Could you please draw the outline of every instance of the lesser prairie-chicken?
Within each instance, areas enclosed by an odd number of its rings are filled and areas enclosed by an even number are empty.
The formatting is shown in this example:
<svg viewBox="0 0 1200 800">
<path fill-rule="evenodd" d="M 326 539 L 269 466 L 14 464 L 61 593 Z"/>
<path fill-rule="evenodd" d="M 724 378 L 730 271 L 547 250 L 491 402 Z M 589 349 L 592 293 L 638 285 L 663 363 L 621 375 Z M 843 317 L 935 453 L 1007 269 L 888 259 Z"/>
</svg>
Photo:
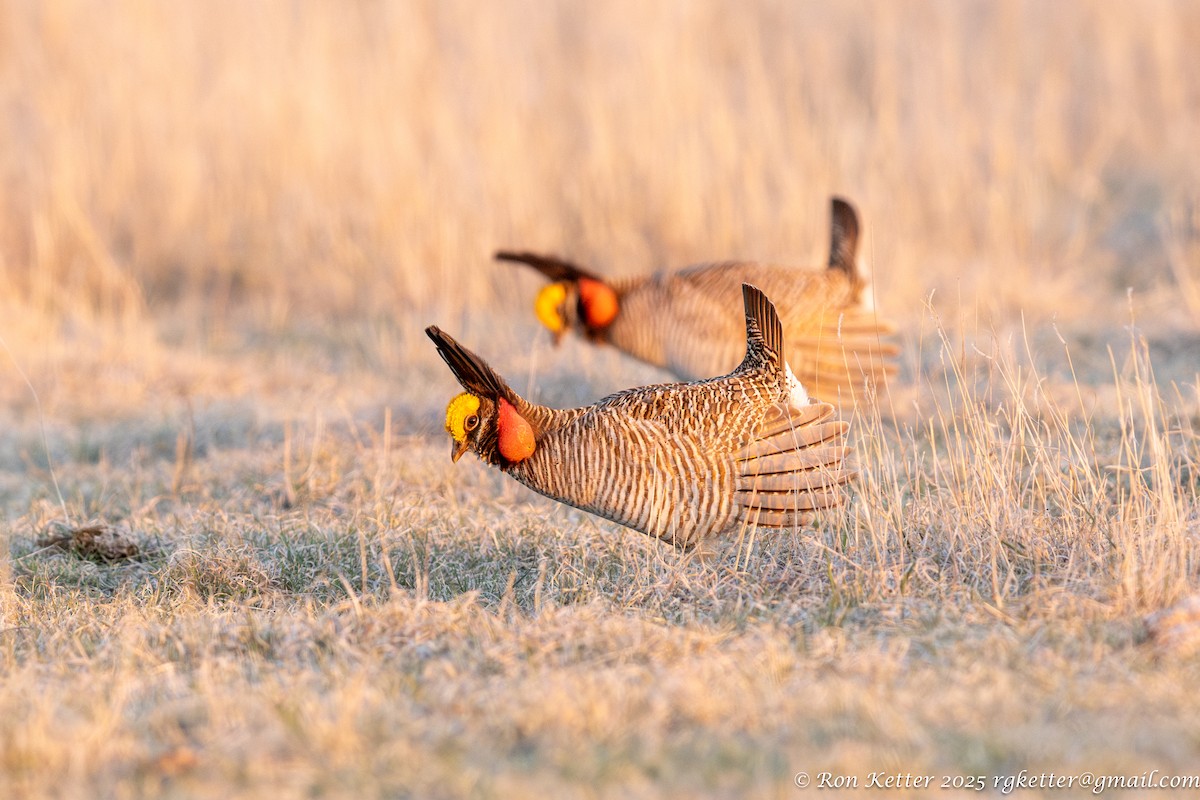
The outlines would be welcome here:
<svg viewBox="0 0 1200 800">
<path fill-rule="evenodd" d="M 553 333 L 557 343 L 569 329 L 596 343 L 607 343 L 636 358 L 669 371 L 682 380 L 697 380 L 725 374 L 736 366 L 743 353 L 742 320 L 737 302 L 741 285 L 746 282 L 761 288 L 778 307 L 793 371 L 812 393 L 848 406 L 868 385 L 877 386 L 894 368 L 895 345 L 884 340 L 892 326 L 878 318 L 856 261 L 860 225 L 855 211 L 847 201 L 833 197 L 830 254 L 827 268 L 813 269 L 745 261 L 702 263 L 682 270 L 608 280 L 567 260 L 528 252 L 498 251 L 495 258 L 531 266 L 552 281 L 538 293 L 534 308 L 539 321 Z"/>
<path fill-rule="evenodd" d="M 588 407 L 560 410 L 531 403 L 517 395 L 487 363 L 433 325 L 425 330 L 465 390 L 448 404 L 446 422 L 456 462 L 467 450 L 539 493 L 686 548 L 752 525 L 789 529 L 811 523 L 814 511 L 839 504 L 843 485 L 854 473 L 845 463 L 848 423 L 832 419 L 834 407 L 810 399 L 786 364 L 783 331 L 773 305 L 757 287 L 743 286 L 745 357 L 739 366 L 723 378 L 649 386 L 618 392 Z"/>
</svg>

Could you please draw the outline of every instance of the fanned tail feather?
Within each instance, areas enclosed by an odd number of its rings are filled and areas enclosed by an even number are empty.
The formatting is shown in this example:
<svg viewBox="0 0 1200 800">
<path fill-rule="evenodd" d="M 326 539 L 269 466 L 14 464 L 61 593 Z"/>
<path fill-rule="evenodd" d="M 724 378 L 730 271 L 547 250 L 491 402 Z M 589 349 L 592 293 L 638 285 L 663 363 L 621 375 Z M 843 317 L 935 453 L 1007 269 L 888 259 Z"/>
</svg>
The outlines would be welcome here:
<svg viewBox="0 0 1200 800">
<path fill-rule="evenodd" d="M 839 314 L 827 314 L 812 335 L 792 338 L 789 342 L 793 369 L 806 388 L 815 395 L 831 397 L 850 391 L 862 391 L 865 385 L 879 385 L 896 372 L 895 358 L 899 352 L 897 344 L 884 340 L 895 329 L 889 322 L 877 318 L 873 311 L 849 310 Z"/>
<path fill-rule="evenodd" d="M 782 325 L 775 306 L 759 288 L 748 283 L 743 283 L 742 288 L 746 325 L 747 348 L 745 357 L 735 373 L 750 371 L 763 368 L 778 369 L 785 363 L 784 337 Z"/>
<path fill-rule="evenodd" d="M 741 464 L 740 477 L 752 479 L 758 476 L 771 475 L 779 473 L 790 473 L 801 470 L 811 470 L 837 467 L 849 452 L 848 446 L 835 446 L 815 447 L 811 445 L 798 445 L 794 450 L 753 458 Z M 843 435 L 846 428 L 842 428 L 838 435 Z M 759 486 L 755 481 L 754 486 Z"/>
<path fill-rule="evenodd" d="M 834 410 L 831 405 L 824 403 L 814 403 L 798 408 L 778 404 L 771 407 L 760 428 L 759 436 L 739 452 L 738 461 L 746 461 L 773 454 L 792 451 L 797 447 L 812 445 L 824 440 L 829 435 L 823 424 L 833 416 Z M 846 426 L 846 422 L 833 424 Z"/>
<path fill-rule="evenodd" d="M 736 498 L 759 511 L 813 511 L 838 505 L 840 501 L 840 493 L 823 488 L 784 492 L 773 492 L 737 493 Z"/>
<path fill-rule="evenodd" d="M 760 429 L 760 435 L 736 454 L 738 470 L 734 494 L 738 505 L 737 521 L 744 524 L 778 528 L 800 527 L 811 523 L 815 511 L 840 505 L 842 498 L 840 486 L 853 478 L 856 471 L 844 464 L 850 449 L 845 444 L 849 423 L 832 419 L 835 410 L 828 403 L 814 403 L 801 407 L 779 404 L 772 407 Z"/>
<path fill-rule="evenodd" d="M 829 260 L 829 268 L 843 271 L 857 284 L 860 280 L 856 263 L 859 234 L 859 224 L 857 214 L 853 206 L 848 201 L 835 196 L 831 201 L 831 240 Z"/>
</svg>

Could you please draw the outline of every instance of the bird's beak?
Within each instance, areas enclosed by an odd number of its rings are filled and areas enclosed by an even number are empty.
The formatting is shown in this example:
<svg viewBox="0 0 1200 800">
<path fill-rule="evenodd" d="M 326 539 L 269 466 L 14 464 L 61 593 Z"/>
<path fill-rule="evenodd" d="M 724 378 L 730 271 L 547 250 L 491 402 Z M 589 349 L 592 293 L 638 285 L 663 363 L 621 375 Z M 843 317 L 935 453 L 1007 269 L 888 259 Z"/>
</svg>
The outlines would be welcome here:
<svg viewBox="0 0 1200 800">
<path fill-rule="evenodd" d="M 465 441 L 460 443 L 452 439 L 452 462 L 455 463 L 463 456 L 468 449 L 468 445 Z"/>
</svg>

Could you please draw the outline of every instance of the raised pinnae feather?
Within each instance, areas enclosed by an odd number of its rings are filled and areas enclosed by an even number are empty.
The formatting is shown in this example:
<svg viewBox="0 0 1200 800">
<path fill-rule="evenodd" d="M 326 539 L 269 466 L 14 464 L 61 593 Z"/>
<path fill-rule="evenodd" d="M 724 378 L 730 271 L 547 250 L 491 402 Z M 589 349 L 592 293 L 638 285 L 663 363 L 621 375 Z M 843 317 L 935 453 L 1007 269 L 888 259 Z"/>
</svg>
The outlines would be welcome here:
<svg viewBox="0 0 1200 800">
<path fill-rule="evenodd" d="M 516 394 L 499 375 L 481 358 L 463 346 L 436 326 L 431 325 L 424 330 L 435 344 L 440 355 L 464 388 L 477 395 L 495 400 L 502 397 L 515 405 L 522 402 Z"/>
<path fill-rule="evenodd" d="M 574 263 L 554 256 L 550 256 L 523 251 L 497 250 L 493 257 L 498 260 L 524 264 L 533 268 L 551 281 L 577 282 L 582 278 L 587 278 L 602 283 L 606 283 L 603 278 L 580 267 Z"/>
</svg>

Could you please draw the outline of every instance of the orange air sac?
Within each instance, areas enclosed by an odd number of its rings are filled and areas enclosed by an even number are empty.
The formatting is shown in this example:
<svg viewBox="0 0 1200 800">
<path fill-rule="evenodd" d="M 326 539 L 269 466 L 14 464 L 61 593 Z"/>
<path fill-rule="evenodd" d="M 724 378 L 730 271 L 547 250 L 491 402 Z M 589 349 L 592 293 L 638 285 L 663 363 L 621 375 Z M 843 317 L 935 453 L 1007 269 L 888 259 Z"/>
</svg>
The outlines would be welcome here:
<svg viewBox="0 0 1200 800">
<path fill-rule="evenodd" d="M 585 322 L 590 329 L 597 331 L 606 328 L 616 317 L 618 310 L 618 299 L 615 291 L 609 286 L 599 281 L 587 278 L 581 278 L 578 283 L 580 299 L 584 309 L 585 317 Z"/>
<path fill-rule="evenodd" d="M 498 402 L 498 433 L 500 454 L 508 461 L 514 463 L 522 461 L 532 455 L 535 448 L 535 437 L 531 426 L 507 400 L 500 398 Z"/>
</svg>

